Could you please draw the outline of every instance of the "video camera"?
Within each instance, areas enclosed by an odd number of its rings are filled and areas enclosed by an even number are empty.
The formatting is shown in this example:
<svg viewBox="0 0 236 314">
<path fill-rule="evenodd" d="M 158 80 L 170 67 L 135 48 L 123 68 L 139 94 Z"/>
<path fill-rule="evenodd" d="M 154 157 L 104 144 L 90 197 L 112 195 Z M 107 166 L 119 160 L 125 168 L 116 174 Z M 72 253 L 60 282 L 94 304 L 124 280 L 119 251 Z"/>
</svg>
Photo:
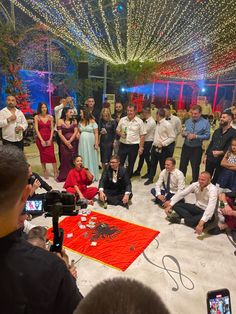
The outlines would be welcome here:
<svg viewBox="0 0 236 314">
<path fill-rule="evenodd" d="M 50 191 L 45 195 L 44 206 L 44 211 L 46 212 L 45 217 L 52 217 L 53 225 L 53 230 L 54 236 L 53 243 L 50 248 L 50 251 L 55 252 L 61 252 L 63 244 L 64 234 L 64 230 L 58 226 L 58 221 L 60 216 L 64 215 L 69 216 L 76 216 L 80 210 L 78 209 L 87 208 L 88 203 L 86 199 L 81 199 L 76 202 L 76 198 L 75 195 L 64 192 L 54 191 Z"/>
</svg>

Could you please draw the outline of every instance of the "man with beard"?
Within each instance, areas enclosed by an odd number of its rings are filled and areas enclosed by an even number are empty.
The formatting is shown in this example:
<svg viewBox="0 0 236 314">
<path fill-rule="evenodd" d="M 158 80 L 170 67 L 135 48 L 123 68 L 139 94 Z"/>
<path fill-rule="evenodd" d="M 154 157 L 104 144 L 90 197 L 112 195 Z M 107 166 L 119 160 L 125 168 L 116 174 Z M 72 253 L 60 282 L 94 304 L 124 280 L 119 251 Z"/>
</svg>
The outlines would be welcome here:
<svg viewBox="0 0 236 314">
<path fill-rule="evenodd" d="M 23 150 L 24 146 L 23 141 L 23 131 L 27 130 L 28 124 L 24 115 L 21 111 L 16 108 L 16 99 L 14 96 L 10 95 L 7 97 L 6 104 L 7 104 L 6 108 L 2 109 L 0 112 L 0 128 L 2 128 L 2 131 L 3 145 L 13 145 L 17 147 L 22 150 Z"/>
<path fill-rule="evenodd" d="M 220 119 L 220 127 L 214 131 L 211 141 L 206 151 L 206 155 L 204 161 L 206 165 L 205 170 L 212 175 L 212 182 L 214 185 L 217 181 L 221 168 L 220 164 L 229 146 L 232 139 L 236 137 L 236 130 L 232 128 L 231 124 L 232 120 L 232 113 L 229 111 L 225 111 L 222 115 Z"/>
</svg>

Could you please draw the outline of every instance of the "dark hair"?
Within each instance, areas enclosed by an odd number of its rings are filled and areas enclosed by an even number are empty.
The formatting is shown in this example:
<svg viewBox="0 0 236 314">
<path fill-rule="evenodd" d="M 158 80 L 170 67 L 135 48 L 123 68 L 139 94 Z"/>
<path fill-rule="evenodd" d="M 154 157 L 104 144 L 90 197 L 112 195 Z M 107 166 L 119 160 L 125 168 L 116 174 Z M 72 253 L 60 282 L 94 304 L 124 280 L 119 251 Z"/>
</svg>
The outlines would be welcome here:
<svg viewBox="0 0 236 314">
<path fill-rule="evenodd" d="M 83 111 L 83 120 L 85 121 L 85 125 L 88 125 L 91 119 L 95 119 L 94 118 L 90 111 L 89 111 L 87 107 L 82 107 L 84 108 L 81 108 L 82 113 Z"/>
<path fill-rule="evenodd" d="M 19 148 L 9 145 L 5 146 L 0 146 L 0 179 L 1 177 L 0 184 L 0 202 L 1 206 L 0 211 L 14 207 L 18 199 L 24 188 L 27 184 L 28 180 L 28 165 L 25 157 L 23 153 Z"/>
<path fill-rule="evenodd" d="M 46 104 L 47 103 L 41 102 L 38 104 L 37 110 L 37 114 L 41 114 L 42 112 L 42 107 L 44 104 L 47 108 L 47 112 L 46 112 L 48 115 L 48 108 Z"/>
<path fill-rule="evenodd" d="M 143 111 L 150 113 L 151 111 L 151 110 L 150 106 L 145 106 L 142 108 L 142 112 Z"/>
<path fill-rule="evenodd" d="M 172 157 L 168 157 L 168 159 L 167 157 L 165 161 L 171 161 L 173 165 L 176 165 L 176 160 Z"/>
<path fill-rule="evenodd" d="M 82 156 L 77 154 L 78 155 L 74 155 L 73 157 L 73 161 L 74 163 L 76 159 L 80 157 L 82 159 L 83 159 Z"/>
<path fill-rule="evenodd" d="M 37 227 L 33 227 L 29 232 L 28 235 L 28 239 L 33 239 L 38 238 L 44 241 L 46 240 L 47 230 L 45 227 L 39 226 L 35 226 Z"/>
<path fill-rule="evenodd" d="M 224 110 L 222 114 L 226 114 L 231 117 L 232 120 L 234 116 L 233 115 L 232 111 L 230 109 L 226 109 L 225 112 Z"/>
<path fill-rule="evenodd" d="M 74 110 L 72 109 L 68 106 L 65 106 L 62 111 L 61 118 L 62 119 L 65 121 L 67 112 L 70 110 Z M 73 117 L 71 120 L 72 123 L 73 119 Z"/>
<path fill-rule="evenodd" d="M 136 105 L 132 104 L 128 104 L 127 109 L 129 108 L 133 108 L 136 113 L 137 108 L 136 110 Z"/>
<path fill-rule="evenodd" d="M 195 110 L 199 111 L 199 113 L 202 113 L 202 107 L 199 105 L 194 105 L 191 109 L 192 111 Z"/>
<path fill-rule="evenodd" d="M 167 110 L 171 110 L 171 109 L 170 105 L 165 105 L 163 108 Z"/>
<path fill-rule="evenodd" d="M 120 162 L 120 157 L 119 156 L 114 154 L 114 155 L 111 156 L 110 160 L 114 160 L 115 159 Z"/>
<path fill-rule="evenodd" d="M 162 108 L 158 109 L 158 110 L 157 114 L 161 117 L 164 118 L 166 114 L 165 110 Z"/>
<path fill-rule="evenodd" d="M 91 291 L 79 304 L 74 314 L 89 314 L 93 313 L 100 314 L 112 314 L 116 313 L 129 314 L 139 314 L 143 313 L 148 314 L 169 314 L 169 312 L 159 296 L 150 288 L 135 280 L 127 278 L 113 278 L 115 279 L 110 279 L 103 282 L 94 287 Z"/>
</svg>

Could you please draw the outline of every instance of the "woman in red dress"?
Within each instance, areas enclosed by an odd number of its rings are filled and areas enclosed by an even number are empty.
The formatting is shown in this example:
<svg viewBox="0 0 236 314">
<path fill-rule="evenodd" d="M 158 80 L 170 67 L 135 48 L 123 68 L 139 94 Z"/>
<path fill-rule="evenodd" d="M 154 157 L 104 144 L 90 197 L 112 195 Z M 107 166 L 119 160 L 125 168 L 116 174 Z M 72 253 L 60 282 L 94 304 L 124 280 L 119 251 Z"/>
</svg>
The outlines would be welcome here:
<svg viewBox="0 0 236 314">
<path fill-rule="evenodd" d="M 48 163 L 53 165 L 54 177 L 55 178 L 56 178 L 58 174 L 56 160 L 54 151 L 53 136 L 54 129 L 53 122 L 53 118 L 52 116 L 48 114 L 48 109 L 46 104 L 42 102 L 38 104 L 37 114 L 34 119 L 35 124 L 35 128 L 37 136 L 36 144 L 39 150 L 40 155 L 40 159 L 44 174 L 44 178 L 48 179 L 48 172 L 46 168 L 46 164 Z"/>
<path fill-rule="evenodd" d="M 70 171 L 65 182 L 64 187 L 68 193 L 71 193 L 76 195 L 81 199 L 86 199 L 90 200 L 89 204 L 93 204 L 93 200 L 94 196 L 98 193 L 98 188 L 94 187 L 86 187 L 89 185 L 93 182 L 93 178 L 94 178 L 90 171 L 86 168 L 83 167 L 82 159 L 83 158 L 79 155 L 75 157 L 73 162 L 75 167 L 72 169 Z"/>
</svg>

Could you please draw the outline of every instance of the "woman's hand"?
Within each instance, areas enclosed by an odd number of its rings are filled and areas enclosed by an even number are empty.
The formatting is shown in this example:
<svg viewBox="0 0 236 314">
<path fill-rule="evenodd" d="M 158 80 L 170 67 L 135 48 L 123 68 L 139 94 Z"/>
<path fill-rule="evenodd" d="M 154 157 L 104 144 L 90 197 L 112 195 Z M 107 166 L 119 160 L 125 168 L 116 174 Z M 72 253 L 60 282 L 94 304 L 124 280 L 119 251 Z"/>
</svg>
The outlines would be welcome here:
<svg viewBox="0 0 236 314">
<path fill-rule="evenodd" d="M 94 149 L 97 150 L 98 150 L 99 146 L 96 142 L 94 145 Z"/>
<path fill-rule="evenodd" d="M 42 139 L 41 144 L 44 148 L 45 147 L 47 146 L 46 141 L 43 141 Z"/>
</svg>

